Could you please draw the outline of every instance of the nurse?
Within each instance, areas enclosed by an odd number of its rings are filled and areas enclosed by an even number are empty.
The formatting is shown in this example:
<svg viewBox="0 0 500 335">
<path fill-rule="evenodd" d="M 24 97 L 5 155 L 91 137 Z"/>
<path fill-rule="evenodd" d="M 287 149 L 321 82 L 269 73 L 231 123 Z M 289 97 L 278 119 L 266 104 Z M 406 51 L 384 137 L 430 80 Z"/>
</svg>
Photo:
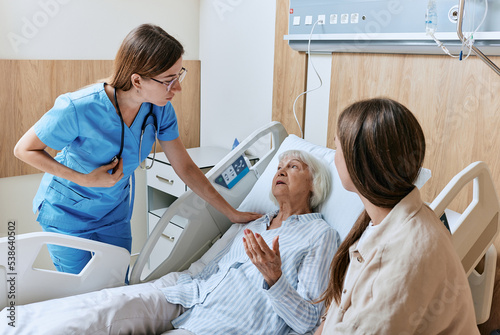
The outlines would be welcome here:
<svg viewBox="0 0 500 335">
<path fill-rule="evenodd" d="M 19 140 L 14 150 L 15 156 L 45 173 L 33 202 L 33 211 L 38 213 L 37 219 L 44 231 L 61 233 L 91 239 L 123 247 L 130 251 L 132 242 L 130 222 L 132 209 L 129 180 L 140 163 L 145 160 L 157 138 L 172 167 L 189 188 L 234 222 L 249 222 L 261 216 L 255 213 L 239 212 L 222 198 L 191 159 L 180 139 L 175 111 L 170 102 L 181 89 L 181 83 L 187 72 L 182 63 L 183 46 L 160 27 L 148 24 L 144 24 L 134 29 L 127 35 L 117 53 L 112 74 L 105 83 L 94 84 L 76 92 L 64 94 L 57 98 L 53 107 Z M 49 245 L 48 248 L 56 268 L 62 272 L 79 273 L 91 258 L 90 252 L 64 247 Z M 54 159 L 44 150 L 48 147 L 60 151 Z"/>
</svg>

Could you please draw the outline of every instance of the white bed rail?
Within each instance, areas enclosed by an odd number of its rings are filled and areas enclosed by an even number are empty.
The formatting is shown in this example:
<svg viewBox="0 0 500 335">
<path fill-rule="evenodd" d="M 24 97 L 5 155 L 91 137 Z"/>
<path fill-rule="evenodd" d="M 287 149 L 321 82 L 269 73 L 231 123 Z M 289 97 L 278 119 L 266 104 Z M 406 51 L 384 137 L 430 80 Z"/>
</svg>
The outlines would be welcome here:
<svg viewBox="0 0 500 335">
<path fill-rule="evenodd" d="M 440 218 L 453 199 L 457 196 L 460 191 L 472 181 L 473 185 L 472 201 L 450 228 L 452 235 L 452 241 L 461 260 L 465 271 L 468 276 L 474 300 L 477 323 L 480 324 L 488 320 L 491 307 L 494 281 L 496 270 L 496 251 L 493 243 L 500 230 L 499 214 L 500 210 L 499 202 L 489 168 L 484 162 L 476 162 L 471 164 L 453 178 L 430 205 Z M 480 274 L 474 269 L 484 256 L 485 258 L 484 271 Z"/>
<path fill-rule="evenodd" d="M 141 251 L 133 267 L 130 277 L 130 283 L 134 284 L 156 279 L 170 272 L 184 270 L 206 252 L 217 238 L 221 236 L 231 225 L 228 219 L 205 202 L 193 192 L 189 190 L 179 197 L 168 209 L 163 215 L 151 233 Z M 206 174 L 216 189 L 233 207 L 237 208 L 251 189 L 274 155 L 282 142 L 288 135 L 284 127 L 278 122 L 271 123 L 255 131 L 243 141 Z M 236 185 L 229 190 L 214 183 L 215 178 L 221 174 L 234 161 L 265 136 L 271 135 L 271 147 Z M 186 219 L 188 223 L 184 228 L 182 234 L 169 255 L 156 269 L 149 269 L 150 273 L 143 279 L 143 273 L 153 250 L 163 232 L 172 219 L 176 215 Z"/>
<path fill-rule="evenodd" d="M 119 286 L 124 284 L 127 269 L 130 263 L 130 255 L 127 249 L 99 242 L 61 234 L 44 232 L 19 234 L 14 240 L 9 241 L 7 237 L 0 239 L 0 254 L 6 256 L 0 258 L 0 310 L 11 302 L 19 305 L 88 292 L 104 288 Z M 43 246 L 48 244 L 64 246 L 89 251 L 94 253 L 93 257 L 78 275 L 58 272 L 54 270 L 36 269 L 33 265 Z M 7 261 L 9 246 L 15 248 L 15 265 Z"/>
</svg>

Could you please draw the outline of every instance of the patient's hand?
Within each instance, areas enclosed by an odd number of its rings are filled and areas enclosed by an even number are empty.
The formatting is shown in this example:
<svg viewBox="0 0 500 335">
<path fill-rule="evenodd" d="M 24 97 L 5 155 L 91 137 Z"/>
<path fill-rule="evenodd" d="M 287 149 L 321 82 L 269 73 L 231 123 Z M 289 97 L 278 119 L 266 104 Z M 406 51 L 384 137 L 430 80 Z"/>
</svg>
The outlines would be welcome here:
<svg viewBox="0 0 500 335">
<path fill-rule="evenodd" d="M 281 267 L 281 261 L 279 249 L 279 236 L 276 236 L 273 240 L 272 245 L 273 249 L 271 250 L 260 234 L 256 233 L 255 236 L 252 231 L 245 228 L 243 240 L 244 247 L 247 254 L 252 262 L 262 274 L 269 287 L 273 286 L 278 281 L 282 274 Z"/>
</svg>

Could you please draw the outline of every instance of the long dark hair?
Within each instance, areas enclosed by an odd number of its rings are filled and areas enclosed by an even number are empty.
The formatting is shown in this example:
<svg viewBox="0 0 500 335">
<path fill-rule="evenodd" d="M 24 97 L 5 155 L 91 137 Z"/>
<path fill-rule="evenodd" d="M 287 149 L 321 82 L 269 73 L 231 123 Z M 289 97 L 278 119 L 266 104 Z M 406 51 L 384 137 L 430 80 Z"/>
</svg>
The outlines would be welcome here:
<svg viewBox="0 0 500 335">
<path fill-rule="evenodd" d="M 131 75 L 135 73 L 145 77 L 150 78 L 160 74 L 166 71 L 174 65 L 184 53 L 183 45 L 166 32 L 159 26 L 148 24 L 143 24 L 134 29 L 126 36 L 119 49 L 115 58 L 113 72 L 109 79 L 108 83 L 112 86 L 123 91 L 127 91 L 132 88 Z"/>
<path fill-rule="evenodd" d="M 337 134 L 343 153 L 349 175 L 358 192 L 374 205 L 383 208 L 392 208 L 413 190 L 415 181 L 422 166 L 425 154 L 425 138 L 422 130 L 415 116 L 403 105 L 390 99 L 378 98 L 356 102 L 344 110 L 339 117 Z M 344 278 L 350 261 L 349 256 L 349 249 L 360 237 L 370 222 L 368 213 L 364 210 L 339 248 L 331 263 L 329 285 L 320 299 L 328 308 L 333 301 L 340 304 Z"/>
</svg>

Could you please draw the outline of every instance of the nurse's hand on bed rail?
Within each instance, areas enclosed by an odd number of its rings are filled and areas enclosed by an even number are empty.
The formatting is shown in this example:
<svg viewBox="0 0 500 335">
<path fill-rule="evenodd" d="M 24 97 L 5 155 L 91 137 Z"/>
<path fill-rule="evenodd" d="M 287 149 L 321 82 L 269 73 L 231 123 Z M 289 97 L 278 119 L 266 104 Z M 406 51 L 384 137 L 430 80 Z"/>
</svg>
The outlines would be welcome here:
<svg viewBox="0 0 500 335">
<path fill-rule="evenodd" d="M 262 217 L 262 214 L 257 213 L 253 212 L 241 212 L 236 210 L 235 209 L 233 214 L 227 216 L 230 221 L 234 223 L 240 223 L 244 224 L 249 222 L 254 221 Z"/>
<path fill-rule="evenodd" d="M 244 247 L 247 254 L 252 262 L 262 274 L 269 287 L 273 286 L 278 281 L 282 274 L 281 267 L 282 264 L 279 249 L 279 236 L 277 236 L 273 239 L 272 246 L 272 251 L 259 233 L 254 234 L 250 229 L 245 229 L 243 240 Z"/>
<path fill-rule="evenodd" d="M 97 168 L 88 174 L 82 176 L 82 182 L 78 183 L 79 185 L 89 187 L 111 187 L 115 185 L 123 176 L 123 158 L 119 158 L 121 159 L 116 159 L 110 163 Z"/>
</svg>

